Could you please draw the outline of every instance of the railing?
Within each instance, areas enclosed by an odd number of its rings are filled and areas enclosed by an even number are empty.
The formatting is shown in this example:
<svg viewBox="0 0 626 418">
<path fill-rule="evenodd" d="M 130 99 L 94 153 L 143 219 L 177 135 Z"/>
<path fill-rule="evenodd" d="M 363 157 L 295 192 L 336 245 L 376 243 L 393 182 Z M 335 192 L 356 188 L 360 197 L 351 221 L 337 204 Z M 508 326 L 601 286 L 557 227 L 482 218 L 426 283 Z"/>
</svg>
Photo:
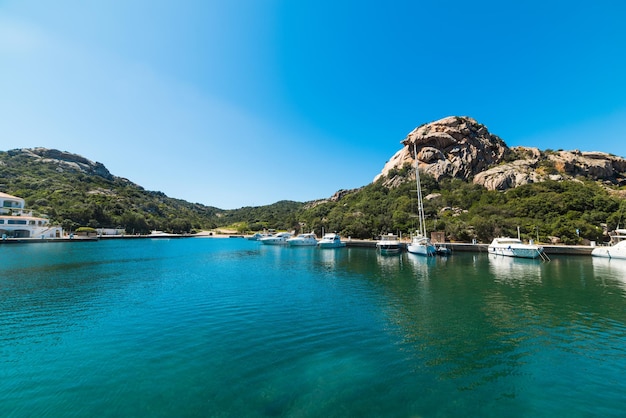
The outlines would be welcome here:
<svg viewBox="0 0 626 418">
<path fill-rule="evenodd" d="M 28 216 L 32 217 L 34 212 L 30 211 L 26 212 L 25 209 L 17 208 L 0 208 L 0 215 L 17 216 Z"/>
</svg>

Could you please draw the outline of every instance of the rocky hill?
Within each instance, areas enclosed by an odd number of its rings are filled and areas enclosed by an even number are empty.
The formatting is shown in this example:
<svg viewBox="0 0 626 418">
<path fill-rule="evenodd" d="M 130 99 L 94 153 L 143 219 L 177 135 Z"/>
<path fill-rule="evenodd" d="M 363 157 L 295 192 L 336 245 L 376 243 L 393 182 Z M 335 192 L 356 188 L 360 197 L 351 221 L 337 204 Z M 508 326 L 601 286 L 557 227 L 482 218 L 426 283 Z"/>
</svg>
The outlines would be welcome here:
<svg viewBox="0 0 626 418">
<path fill-rule="evenodd" d="M 30 149 L 16 149 L 7 151 L 8 155 L 12 157 L 17 156 L 22 156 L 34 159 L 41 163 L 55 165 L 58 172 L 62 172 L 65 170 L 79 172 L 90 175 L 96 175 L 108 180 L 113 180 L 113 175 L 108 171 L 104 165 L 98 162 L 94 162 L 82 156 L 63 151 L 39 147 Z"/>
<path fill-rule="evenodd" d="M 50 216 L 52 222 L 70 230 L 80 226 L 125 228 L 128 233 L 144 233 L 154 229 L 170 232 L 189 232 L 237 224 L 237 230 L 297 229 L 306 224 L 307 231 L 335 231 L 354 238 L 370 238 L 388 232 L 408 234 L 415 229 L 415 206 L 414 165 L 416 157 L 425 174 L 421 184 L 425 196 L 424 207 L 430 231 L 444 232 L 446 239 L 466 242 L 473 239 L 488 243 L 494 236 L 515 235 L 519 226 L 525 236 L 543 242 L 577 243 L 606 240 L 606 232 L 623 225 L 626 218 L 626 201 L 624 197 L 626 181 L 626 159 L 604 153 L 594 152 L 540 150 L 535 148 L 508 147 L 504 141 L 475 120 L 465 117 L 449 117 L 415 128 L 402 142 L 403 146 L 385 166 L 375 182 L 353 190 L 339 190 L 334 196 L 306 203 L 282 201 L 272 205 L 225 210 L 172 198 L 158 191 L 148 191 L 127 179 L 113 175 L 101 164 L 69 152 L 40 148 L 0 151 L 0 191 L 25 198 L 28 209 Z"/>
<path fill-rule="evenodd" d="M 148 191 L 127 179 L 112 175 L 103 164 L 69 152 L 43 148 L 15 149 L 0 153 L 0 191 L 24 198 L 28 209 L 40 214 L 49 216 L 54 224 L 60 224 L 68 231 L 83 226 L 98 228 L 126 228 L 128 233 L 145 233 L 155 229 L 177 232 L 187 232 L 215 227 L 220 209 L 168 197 L 160 192 Z"/>
<path fill-rule="evenodd" d="M 437 121 L 422 125 L 414 130 L 400 143 L 404 145 L 385 165 L 382 171 L 374 180 L 387 175 L 394 169 L 399 170 L 406 164 L 415 165 L 415 149 L 421 170 L 431 175 L 438 181 L 446 177 L 472 181 L 490 190 L 504 190 L 527 184 L 551 180 L 563 181 L 583 177 L 608 184 L 620 186 L 626 185 L 626 159 L 601 152 L 559 151 L 542 151 L 536 148 L 518 147 L 509 148 L 503 140 L 488 131 L 485 126 L 468 117 L 448 117 Z M 386 185 L 393 186 L 400 180 L 392 176 L 386 180 Z"/>
<path fill-rule="evenodd" d="M 53 223 L 62 225 L 68 231 L 83 226 L 98 228 L 125 228 L 128 233 L 145 233 L 155 229 L 170 232 L 185 233 L 231 225 L 235 223 L 259 228 L 288 229 L 296 223 L 294 214 L 304 205 L 298 202 L 284 201 L 261 207 L 247 207 L 234 210 L 225 210 L 169 197 L 158 191 L 149 191 L 127 179 L 113 175 L 103 164 L 69 152 L 43 148 L 24 148 L 0 152 L 0 191 L 24 198 L 28 209 L 38 214 L 50 217 Z"/>
</svg>

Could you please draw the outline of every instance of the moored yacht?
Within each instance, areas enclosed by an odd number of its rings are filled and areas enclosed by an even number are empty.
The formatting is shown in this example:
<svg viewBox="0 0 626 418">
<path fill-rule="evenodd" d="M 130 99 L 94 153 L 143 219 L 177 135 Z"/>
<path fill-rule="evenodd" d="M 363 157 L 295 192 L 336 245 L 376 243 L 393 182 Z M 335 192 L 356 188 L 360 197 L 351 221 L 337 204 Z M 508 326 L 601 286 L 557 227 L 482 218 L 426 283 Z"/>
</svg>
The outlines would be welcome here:
<svg viewBox="0 0 626 418">
<path fill-rule="evenodd" d="M 317 246 L 318 242 L 314 233 L 304 233 L 294 237 L 287 239 L 287 244 L 291 246 Z"/>
<path fill-rule="evenodd" d="M 543 247 L 532 243 L 526 244 L 522 242 L 520 238 L 502 237 L 495 238 L 488 247 L 488 252 L 492 254 L 512 257 L 529 258 L 543 257 Z"/>
<path fill-rule="evenodd" d="M 258 241 L 263 238 L 271 236 L 273 234 L 265 233 L 260 233 L 258 232 L 250 236 L 246 237 L 247 240 Z"/>
<path fill-rule="evenodd" d="M 382 235 L 376 244 L 376 248 L 380 251 L 381 254 L 400 254 L 402 250 L 402 243 L 398 240 L 398 236 L 394 234 L 390 233 L 386 235 Z"/>
<path fill-rule="evenodd" d="M 436 249 L 427 236 L 426 230 L 425 219 L 421 187 L 418 162 L 416 146 L 414 142 L 413 146 L 414 150 L 416 180 L 418 204 L 419 229 L 414 234 L 411 241 L 407 246 L 407 251 L 410 253 L 427 256 L 432 256 L 436 254 Z"/>
<path fill-rule="evenodd" d="M 3 239 L 10 238 L 34 238 L 43 239 L 62 238 L 63 234 L 63 227 L 50 225 L 49 220 L 43 217 L 34 216 L 32 212 L 25 211 L 25 203 L 24 199 L 4 193 L 0 192 L 0 234 Z"/>
<path fill-rule="evenodd" d="M 626 229 L 616 229 L 616 234 L 611 237 L 614 244 L 609 246 L 598 247 L 592 250 L 592 256 L 597 257 L 611 258 L 620 259 L 626 259 Z"/>
<path fill-rule="evenodd" d="M 346 245 L 341 239 L 339 235 L 335 233 L 326 233 L 323 237 L 318 244 L 320 248 L 336 248 L 345 247 Z"/>
<path fill-rule="evenodd" d="M 412 238 L 411 242 L 407 246 L 407 251 L 410 253 L 427 256 L 432 256 L 436 254 L 437 250 L 436 248 L 427 237 L 425 237 L 420 234 L 415 234 Z"/>
<path fill-rule="evenodd" d="M 291 237 L 291 234 L 287 232 L 281 232 L 265 237 L 259 239 L 259 240 L 262 244 L 269 245 L 286 245 L 287 243 L 287 239 Z"/>
</svg>

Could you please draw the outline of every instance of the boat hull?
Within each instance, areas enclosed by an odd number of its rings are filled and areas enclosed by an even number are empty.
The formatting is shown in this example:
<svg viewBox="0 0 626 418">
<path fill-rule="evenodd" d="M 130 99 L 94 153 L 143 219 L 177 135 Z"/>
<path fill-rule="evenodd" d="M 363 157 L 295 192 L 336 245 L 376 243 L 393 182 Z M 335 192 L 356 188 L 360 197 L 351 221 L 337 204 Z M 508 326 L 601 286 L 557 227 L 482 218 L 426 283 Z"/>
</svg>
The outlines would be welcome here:
<svg viewBox="0 0 626 418">
<path fill-rule="evenodd" d="M 288 245 L 291 246 L 316 246 L 318 242 L 314 241 L 305 241 L 297 240 L 293 240 L 291 241 L 287 241 Z"/>
<path fill-rule="evenodd" d="M 258 240 L 263 244 L 266 245 L 286 245 L 288 244 L 287 240 L 291 237 L 291 233 L 282 232 L 275 235 L 264 237 Z"/>
<path fill-rule="evenodd" d="M 542 257 L 543 251 L 543 247 L 533 244 L 532 241 L 528 244 L 523 243 L 519 238 L 499 237 L 501 238 L 495 238 L 489 246 L 487 251 L 491 254 L 505 256 L 509 257 L 526 258 L 532 259 Z"/>
<path fill-rule="evenodd" d="M 595 257 L 609 258 L 612 259 L 626 259 L 626 241 L 622 241 L 617 244 L 612 246 L 606 247 L 599 247 L 594 249 L 591 254 Z"/>
<path fill-rule="evenodd" d="M 285 239 L 261 239 L 260 242 L 265 245 L 287 245 L 287 243 Z"/>
<path fill-rule="evenodd" d="M 346 246 L 346 244 L 342 242 L 321 242 L 318 244 L 320 249 L 328 249 L 341 248 Z"/>
<path fill-rule="evenodd" d="M 432 256 L 436 254 L 436 249 L 434 245 L 426 243 L 412 243 L 407 246 L 407 250 L 409 253 L 426 256 Z"/>
<path fill-rule="evenodd" d="M 347 245 L 341 241 L 339 234 L 329 233 L 322 237 L 318 244 L 320 248 L 326 248 L 328 249 L 345 247 Z"/>
<path fill-rule="evenodd" d="M 522 247 L 494 247 L 490 246 L 488 250 L 490 254 L 512 257 L 524 258 L 528 258 L 533 259 L 539 257 L 544 248 L 535 246 L 526 248 Z"/>
<path fill-rule="evenodd" d="M 376 243 L 376 247 L 378 251 L 382 254 L 388 255 L 396 254 L 400 254 L 402 251 L 402 245 L 398 239 L 396 235 L 390 233 L 390 234 L 381 237 L 381 239 Z"/>
</svg>

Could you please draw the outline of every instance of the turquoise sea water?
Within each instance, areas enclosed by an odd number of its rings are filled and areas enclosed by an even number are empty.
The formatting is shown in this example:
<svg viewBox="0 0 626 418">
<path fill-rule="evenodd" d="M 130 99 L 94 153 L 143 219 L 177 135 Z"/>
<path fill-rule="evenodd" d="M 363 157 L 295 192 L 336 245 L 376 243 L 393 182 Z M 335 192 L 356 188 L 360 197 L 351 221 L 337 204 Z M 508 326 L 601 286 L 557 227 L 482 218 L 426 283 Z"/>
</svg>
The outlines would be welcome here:
<svg viewBox="0 0 626 418">
<path fill-rule="evenodd" d="M 17 417 L 98 416 L 215 417 L 350 417 L 561 416 L 565 417 L 624 416 L 626 403 L 626 262 L 578 257 L 556 257 L 550 262 L 489 257 L 485 254 L 458 253 L 449 258 L 428 259 L 406 253 L 399 256 L 380 256 L 373 249 L 347 248 L 335 250 L 271 247 L 240 239 L 191 238 L 12 245 L 0 245 L 0 416 Z"/>
</svg>

